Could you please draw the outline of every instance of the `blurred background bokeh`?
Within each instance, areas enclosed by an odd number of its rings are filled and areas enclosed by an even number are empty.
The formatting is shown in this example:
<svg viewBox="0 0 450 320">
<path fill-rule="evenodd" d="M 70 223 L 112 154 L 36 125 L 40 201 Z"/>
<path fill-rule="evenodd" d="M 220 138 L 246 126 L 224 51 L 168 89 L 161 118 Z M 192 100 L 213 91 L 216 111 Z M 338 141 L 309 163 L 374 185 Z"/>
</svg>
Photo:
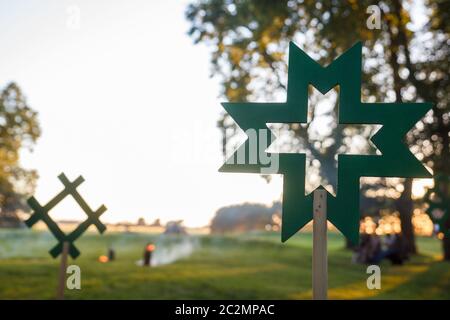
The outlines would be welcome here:
<svg viewBox="0 0 450 320">
<path fill-rule="evenodd" d="M 351 247 L 330 223 L 330 296 L 337 298 L 450 298 L 450 199 L 450 109 L 449 104 L 450 1 L 435 0 L 355 1 L 264 0 L 120 1 L 0 1 L 0 38 L 2 42 L 0 71 L 0 298 L 51 298 L 56 277 L 55 263 L 47 253 L 53 242 L 42 223 L 30 231 L 22 224 L 30 212 L 25 200 L 32 194 L 44 204 L 62 189 L 56 176 L 63 171 L 73 180 L 81 173 L 87 180 L 79 189 L 92 208 L 104 203 L 109 209 L 101 218 L 108 226 L 107 236 L 91 234 L 79 241 L 83 254 L 78 263 L 88 270 L 85 289 L 69 293 L 69 298 L 310 298 L 311 226 L 286 244 L 280 243 L 282 177 L 217 173 L 222 162 L 246 137 L 221 107 L 220 101 L 284 102 L 286 95 L 288 45 L 291 40 L 321 64 L 326 65 L 358 41 L 363 42 L 362 102 L 433 102 L 432 110 L 404 137 L 411 151 L 433 174 L 435 179 L 362 178 L 360 199 L 361 245 Z M 308 123 L 273 126 L 279 138 L 272 148 L 279 152 L 305 152 L 307 156 L 307 191 L 321 184 L 331 192 L 336 192 L 337 153 L 377 153 L 370 139 L 377 126 L 340 126 L 337 122 L 339 88 L 323 96 L 311 87 Z M 73 229 L 85 214 L 68 198 L 51 213 L 64 229 Z M 382 263 L 387 285 L 379 293 L 366 289 L 364 264 Z M 151 243 L 154 260 L 151 271 L 141 268 L 142 251 Z M 117 257 L 114 262 L 104 258 L 112 247 Z"/>
</svg>

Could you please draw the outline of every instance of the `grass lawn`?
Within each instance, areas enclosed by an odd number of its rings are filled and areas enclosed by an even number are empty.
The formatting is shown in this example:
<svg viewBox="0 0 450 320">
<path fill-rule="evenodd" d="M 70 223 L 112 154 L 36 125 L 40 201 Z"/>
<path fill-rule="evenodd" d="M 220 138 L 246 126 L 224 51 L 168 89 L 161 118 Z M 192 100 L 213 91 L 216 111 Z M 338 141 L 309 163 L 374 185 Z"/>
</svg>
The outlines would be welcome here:
<svg viewBox="0 0 450 320">
<path fill-rule="evenodd" d="M 86 235 L 75 243 L 83 254 L 76 260 L 68 263 L 80 265 L 82 276 L 82 290 L 66 290 L 67 299 L 311 299 L 311 234 L 300 233 L 285 244 L 281 244 L 279 234 L 260 233 L 238 236 L 194 236 L 196 249 L 191 255 L 169 264 L 150 268 L 139 267 L 136 262 L 141 258 L 144 245 L 149 241 L 156 241 L 158 251 L 158 235 L 117 233 L 108 233 L 102 236 L 93 233 Z M 418 238 L 418 245 L 421 253 L 403 266 L 391 266 L 389 262 L 382 262 L 382 290 L 368 290 L 366 286 L 366 266 L 351 264 L 351 251 L 343 249 L 344 241 L 340 235 L 331 233 L 329 237 L 329 297 L 337 299 L 450 299 L 450 262 L 440 262 L 440 242 L 431 238 Z M 49 233 L 26 230 L 0 230 L 0 299 L 53 299 L 55 294 L 59 260 L 51 258 L 47 251 L 56 243 Z M 98 257 L 106 252 L 108 245 L 113 245 L 117 255 L 117 261 L 104 264 L 98 262 Z"/>
</svg>

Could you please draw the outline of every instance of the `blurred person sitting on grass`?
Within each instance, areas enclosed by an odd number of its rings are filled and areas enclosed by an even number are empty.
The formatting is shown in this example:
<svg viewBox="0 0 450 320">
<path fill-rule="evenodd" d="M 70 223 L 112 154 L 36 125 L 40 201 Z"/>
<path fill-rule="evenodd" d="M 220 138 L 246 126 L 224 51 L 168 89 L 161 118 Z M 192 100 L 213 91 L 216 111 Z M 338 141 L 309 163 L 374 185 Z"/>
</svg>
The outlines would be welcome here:
<svg viewBox="0 0 450 320">
<path fill-rule="evenodd" d="M 386 249 L 381 251 L 375 259 L 373 263 L 378 264 L 385 258 L 389 259 L 393 265 L 403 265 L 404 261 L 408 259 L 408 255 L 406 254 L 406 250 L 404 250 L 405 243 L 404 239 L 401 234 L 397 234 L 387 234 L 384 241 Z"/>
<path fill-rule="evenodd" d="M 383 244 L 380 237 L 378 234 L 369 234 L 365 233 L 361 235 L 361 241 L 359 246 L 355 249 L 355 253 L 353 257 L 353 262 L 364 264 L 379 264 L 385 258 L 391 261 L 392 265 L 402 265 L 409 257 L 405 254 L 404 245 L 405 245 L 404 240 L 401 234 L 387 234 L 384 239 Z"/>
<path fill-rule="evenodd" d="M 375 234 L 371 234 L 363 233 L 361 237 L 360 245 L 355 248 L 355 252 L 352 260 L 357 263 L 366 264 L 373 264 L 376 259 L 380 254 L 382 250 L 381 249 L 381 241 L 379 236 Z"/>
</svg>

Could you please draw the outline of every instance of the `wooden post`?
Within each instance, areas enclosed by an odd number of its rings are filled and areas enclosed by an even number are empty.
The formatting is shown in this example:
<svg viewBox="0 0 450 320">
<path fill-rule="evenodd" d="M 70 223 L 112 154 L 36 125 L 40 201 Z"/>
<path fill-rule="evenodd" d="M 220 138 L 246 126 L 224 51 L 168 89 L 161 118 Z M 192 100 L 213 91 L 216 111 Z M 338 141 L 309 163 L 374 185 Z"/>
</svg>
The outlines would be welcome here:
<svg viewBox="0 0 450 320">
<path fill-rule="evenodd" d="M 61 255 L 61 259 L 60 266 L 58 283 L 57 294 L 56 296 L 57 300 L 64 300 L 64 294 L 66 283 L 66 277 L 67 263 L 70 244 L 69 242 L 64 242 L 63 245 L 63 249 Z"/>
<path fill-rule="evenodd" d="M 323 189 L 314 190 L 313 197 L 313 256 L 312 267 L 313 299 L 316 300 L 327 300 L 327 285 L 328 281 L 327 266 L 327 191 Z"/>
</svg>

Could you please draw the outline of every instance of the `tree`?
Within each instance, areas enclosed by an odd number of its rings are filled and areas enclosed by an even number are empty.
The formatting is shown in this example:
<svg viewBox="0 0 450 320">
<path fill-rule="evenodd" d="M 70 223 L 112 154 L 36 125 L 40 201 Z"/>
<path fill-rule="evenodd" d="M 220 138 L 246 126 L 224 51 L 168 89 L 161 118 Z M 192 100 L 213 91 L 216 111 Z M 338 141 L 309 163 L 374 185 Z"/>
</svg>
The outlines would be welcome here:
<svg viewBox="0 0 450 320">
<path fill-rule="evenodd" d="M 27 105 L 26 100 L 18 86 L 14 83 L 9 83 L 0 93 L 0 220 L 12 222 L 19 221 L 16 213 L 18 209 L 27 210 L 23 198 L 33 192 L 37 175 L 36 171 L 32 170 L 26 170 L 20 166 L 19 161 L 20 151 L 24 148 L 31 149 L 41 134 L 41 130 L 38 121 L 36 112 Z"/>
<path fill-rule="evenodd" d="M 246 204 L 228 206 L 218 209 L 211 222 L 211 232 L 214 233 L 241 232 L 260 230 L 265 230 L 267 226 L 271 227 L 275 224 L 273 216 L 278 215 L 281 207 L 280 203 L 276 202 L 270 207 L 260 204 L 244 203 Z"/>
<path fill-rule="evenodd" d="M 145 226 L 146 224 L 145 218 L 141 217 L 139 218 L 138 219 L 138 220 L 136 224 L 139 226 Z"/>
<path fill-rule="evenodd" d="M 293 40 L 320 63 L 326 65 L 357 41 L 364 41 L 364 58 L 362 92 L 363 101 L 395 102 L 424 101 L 437 102 L 430 113 L 408 134 L 407 141 L 413 152 L 437 173 L 449 174 L 449 97 L 449 25 L 449 3 L 444 1 L 427 1 L 428 23 L 419 30 L 414 31 L 410 28 L 411 20 L 410 16 L 411 4 L 400 0 L 377 2 L 381 12 L 381 29 L 369 30 L 365 24 L 369 17 L 367 10 L 373 1 L 337 1 L 285 0 L 281 1 L 259 0 L 243 0 L 234 2 L 229 0 L 205 0 L 190 4 L 186 11 L 186 17 L 192 23 L 189 32 L 195 43 L 207 43 L 212 49 L 211 61 L 213 74 L 221 79 L 222 93 L 229 101 L 256 101 L 263 98 L 268 101 L 277 99 L 286 87 L 286 54 L 289 41 Z M 396 202 L 396 208 L 400 214 L 402 231 L 407 241 L 407 250 L 413 254 L 416 250 L 411 219 L 413 210 L 412 189 L 412 179 L 406 179 L 402 186 L 402 191 Z M 228 142 L 237 130 L 225 113 L 217 122 L 223 133 L 223 142 Z M 225 144 L 222 151 L 228 151 Z"/>
</svg>

